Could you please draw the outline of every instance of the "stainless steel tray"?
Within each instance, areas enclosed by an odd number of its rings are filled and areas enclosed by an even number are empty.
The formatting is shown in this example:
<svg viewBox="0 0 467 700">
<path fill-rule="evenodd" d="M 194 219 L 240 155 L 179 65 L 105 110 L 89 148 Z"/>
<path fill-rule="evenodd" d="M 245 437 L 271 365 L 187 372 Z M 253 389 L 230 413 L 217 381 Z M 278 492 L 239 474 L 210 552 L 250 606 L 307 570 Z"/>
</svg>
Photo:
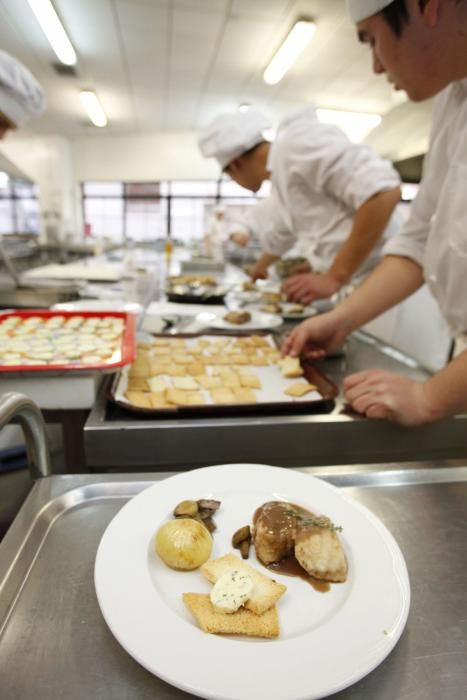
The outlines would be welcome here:
<svg viewBox="0 0 467 700">
<path fill-rule="evenodd" d="M 128 499 L 169 474 L 53 476 L 38 481 L 0 547 L 0 696 L 6 700 L 66 699 L 71 700 L 181 699 L 191 697 L 151 675 L 136 663 L 115 640 L 101 617 L 94 592 L 93 569 L 97 546 L 108 523 Z M 340 486 L 380 517 L 394 534 L 406 558 L 412 585 L 412 606 L 407 628 L 395 650 L 381 666 L 356 685 L 333 697 L 349 700 L 406 700 L 410 698 L 464 700 L 467 681 L 466 647 L 467 637 L 467 601 L 465 541 L 467 504 L 467 466 L 455 464 L 381 465 L 301 469 Z"/>
</svg>

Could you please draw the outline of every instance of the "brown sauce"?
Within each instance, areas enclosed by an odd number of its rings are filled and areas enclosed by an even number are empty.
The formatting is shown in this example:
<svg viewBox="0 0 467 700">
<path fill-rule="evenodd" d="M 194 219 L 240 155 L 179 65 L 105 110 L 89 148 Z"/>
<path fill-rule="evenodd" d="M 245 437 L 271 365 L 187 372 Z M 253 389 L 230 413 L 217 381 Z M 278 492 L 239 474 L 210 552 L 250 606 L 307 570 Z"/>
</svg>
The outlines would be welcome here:
<svg viewBox="0 0 467 700">
<path fill-rule="evenodd" d="M 330 591 L 331 586 L 328 581 L 320 580 L 312 577 L 304 570 L 295 557 L 293 555 L 280 560 L 282 561 L 271 563 L 266 567 L 271 571 L 290 576 L 299 577 L 308 583 L 318 592 L 325 593 Z"/>
</svg>

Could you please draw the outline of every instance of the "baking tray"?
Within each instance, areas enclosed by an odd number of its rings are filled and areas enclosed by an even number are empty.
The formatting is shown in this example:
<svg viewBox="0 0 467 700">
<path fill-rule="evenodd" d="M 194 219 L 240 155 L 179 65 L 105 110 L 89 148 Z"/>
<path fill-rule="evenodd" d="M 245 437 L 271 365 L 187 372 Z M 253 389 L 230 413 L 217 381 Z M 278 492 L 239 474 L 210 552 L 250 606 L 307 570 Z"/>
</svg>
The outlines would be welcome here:
<svg viewBox="0 0 467 700">
<path fill-rule="evenodd" d="M 191 406 L 175 406 L 171 408 L 150 409 L 136 406 L 121 400 L 117 396 L 118 387 L 121 377 L 120 373 L 116 374 L 110 385 L 107 396 L 110 401 L 130 412 L 155 418 L 172 417 L 177 417 L 243 415 L 256 415 L 276 413 L 328 413 L 332 411 L 335 405 L 334 400 L 338 396 L 339 390 L 335 383 L 319 370 L 315 366 L 312 361 L 301 359 L 301 364 L 304 371 L 303 377 L 310 383 L 315 385 L 322 399 L 308 400 L 303 398 L 299 400 L 263 401 L 257 403 L 213 404 L 207 404 Z M 171 336 L 172 338 L 197 339 L 210 336 L 212 334 L 201 333 L 194 335 L 179 334 Z M 230 340 L 235 337 L 244 338 L 257 333 L 251 333 L 245 334 L 240 333 L 235 335 L 224 333 L 215 335 L 217 337 L 224 336 Z M 245 371 L 259 371 L 264 368 L 251 365 L 245 365 Z M 287 379 L 289 383 L 299 381 L 302 377 Z M 279 341 L 277 336 L 271 337 L 277 346 Z"/>
<path fill-rule="evenodd" d="M 78 317 L 86 319 L 91 318 L 101 319 L 110 317 L 123 319 L 124 327 L 121 344 L 120 359 L 109 362 L 103 361 L 95 364 L 78 362 L 45 364 L 37 364 L 0 365 L 0 376 L 24 375 L 40 373 L 40 376 L 54 376 L 58 374 L 85 374 L 91 372 L 112 372 L 130 363 L 135 359 L 136 347 L 135 333 L 136 325 L 136 316 L 131 313 L 112 311 L 79 311 L 75 312 L 55 310 L 14 310 L 0 313 L 0 329 L 3 322 L 11 317 L 19 317 L 24 320 L 34 317 L 46 320 L 56 317 L 68 319 Z"/>
</svg>

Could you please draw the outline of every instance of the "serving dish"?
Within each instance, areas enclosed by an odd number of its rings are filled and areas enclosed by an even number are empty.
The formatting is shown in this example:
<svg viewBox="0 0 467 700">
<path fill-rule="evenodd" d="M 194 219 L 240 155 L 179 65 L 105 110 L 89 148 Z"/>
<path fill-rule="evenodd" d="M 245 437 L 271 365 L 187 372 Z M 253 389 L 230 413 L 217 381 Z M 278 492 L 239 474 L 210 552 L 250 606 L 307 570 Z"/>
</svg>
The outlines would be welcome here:
<svg viewBox="0 0 467 700">
<path fill-rule="evenodd" d="M 135 357 L 135 334 L 136 318 L 135 314 L 116 311 L 108 311 L 14 310 L 0 313 L 0 376 L 21 373 L 49 374 L 74 373 L 82 374 L 97 371 L 111 372 L 131 363 Z"/>
<path fill-rule="evenodd" d="M 249 700 L 254 697 L 276 700 L 317 700 L 348 687 L 376 668 L 394 648 L 405 626 L 410 606 L 410 586 L 404 558 L 391 533 L 371 512 L 335 488 L 318 479 L 281 468 L 247 464 L 231 464 L 199 469 L 172 477 L 144 491 L 125 505 L 108 526 L 100 542 L 95 563 L 94 581 L 100 609 L 112 633 L 128 653 L 148 670 L 174 686 L 203 698 L 230 700 Z M 334 584 L 328 593 L 320 593 L 303 581 L 276 573 L 274 577 L 288 588 L 280 604 L 280 639 L 267 641 L 218 636 L 202 633 L 183 606 L 182 593 L 189 591 L 205 593 L 211 588 L 199 571 L 177 572 L 165 566 L 154 552 L 154 532 L 171 514 L 171 506 L 186 497 L 219 499 L 222 505 L 216 516 L 217 529 L 214 535 L 213 559 L 231 551 L 230 537 L 238 527 L 250 521 L 255 509 L 267 500 L 286 500 L 326 514 L 343 528 L 341 538 L 349 564 L 349 579 L 343 584 Z M 250 565 L 260 568 L 254 554 L 250 554 Z"/>
</svg>

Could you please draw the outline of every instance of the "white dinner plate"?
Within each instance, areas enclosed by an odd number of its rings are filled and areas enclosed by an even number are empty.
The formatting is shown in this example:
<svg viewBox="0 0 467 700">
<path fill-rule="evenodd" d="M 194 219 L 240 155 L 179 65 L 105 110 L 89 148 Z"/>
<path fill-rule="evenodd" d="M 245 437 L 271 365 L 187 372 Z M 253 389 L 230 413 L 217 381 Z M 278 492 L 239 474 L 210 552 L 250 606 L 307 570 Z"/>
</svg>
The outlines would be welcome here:
<svg viewBox="0 0 467 700">
<path fill-rule="evenodd" d="M 311 700 L 326 697 L 353 684 L 378 666 L 395 646 L 405 626 L 410 604 L 410 586 L 404 558 L 392 535 L 373 514 L 337 489 L 316 478 L 287 469 L 261 465 L 231 464 L 198 469 L 171 477 L 147 489 L 127 503 L 109 524 L 100 542 L 95 563 L 95 586 L 101 611 L 112 633 L 129 654 L 148 670 L 174 686 L 203 698 L 221 700 L 250 700 L 255 697 L 273 700 Z M 340 536 L 350 565 L 347 583 L 332 585 L 328 593 L 319 593 L 303 580 L 273 573 L 275 578 L 288 586 L 277 606 L 282 634 L 274 641 L 210 635 L 201 631 L 181 601 L 183 592 L 209 592 L 211 586 L 199 571 L 177 572 L 167 567 L 154 552 L 154 533 L 171 516 L 174 506 L 182 499 L 216 498 L 222 503 L 215 517 L 217 528 L 213 535 L 213 558 L 231 552 L 231 536 L 238 528 L 251 522 L 255 509 L 268 500 L 287 500 L 328 516 L 344 529 Z M 268 573 L 257 561 L 252 547 L 248 563 Z"/>
<path fill-rule="evenodd" d="M 122 300 L 102 300 L 84 299 L 73 302 L 65 302 L 56 304 L 52 307 L 54 310 L 73 311 L 118 311 L 137 314 L 141 313 L 142 309 L 142 305 L 135 302 L 129 302 Z"/>
<path fill-rule="evenodd" d="M 248 311 L 251 315 L 251 320 L 245 323 L 239 324 L 230 323 L 224 320 L 224 317 L 227 311 L 220 316 L 217 316 L 208 322 L 208 327 L 219 330 L 235 330 L 239 331 L 250 330 L 260 330 L 271 329 L 282 325 L 283 321 L 282 317 L 280 315 L 264 313 L 256 311 Z"/>
</svg>

